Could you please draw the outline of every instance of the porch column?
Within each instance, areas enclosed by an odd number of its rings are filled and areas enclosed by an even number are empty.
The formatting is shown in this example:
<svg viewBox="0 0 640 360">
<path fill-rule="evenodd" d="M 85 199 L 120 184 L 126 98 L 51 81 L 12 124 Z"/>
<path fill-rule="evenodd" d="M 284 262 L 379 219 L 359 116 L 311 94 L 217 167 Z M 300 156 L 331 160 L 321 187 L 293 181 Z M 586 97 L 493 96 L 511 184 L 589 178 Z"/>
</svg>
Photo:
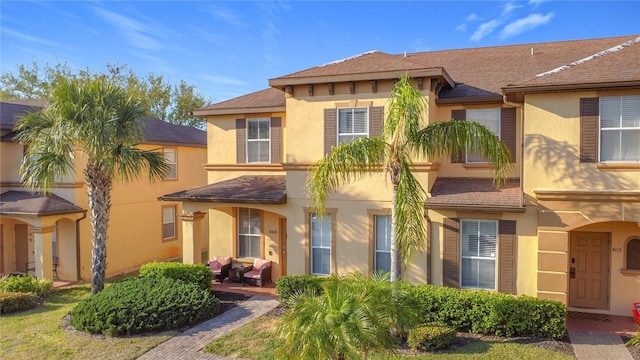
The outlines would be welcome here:
<svg viewBox="0 0 640 360">
<path fill-rule="evenodd" d="M 568 281 L 569 247 L 569 233 L 564 231 L 560 231 L 538 230 L 538 236 L 537 297 L 540 298 L 559 301 L 567 305 L 568 301 L 568 291 L 567 287 Z"/>
<path fill-rule="evenodd" d="M 52 239 L 52 235 L 55 229 L 54 225 L 45 227 L 33 227 L 31 228 L 34 244 L 35 277 L 39 279 L 48 279 L 53 280 L 53 262 Z"/>
<path fill-rule="evenodd" d="M 201 262 L 202 225 L 201 222 L 205 215 L 205 212 L 196 212 L 192 213 L 188 213 L 178 214 L 182 222 L 182 243 L 183 247 L 182 252 L 182 262 L 185 264 L 195 264 Z"/>
</svg>

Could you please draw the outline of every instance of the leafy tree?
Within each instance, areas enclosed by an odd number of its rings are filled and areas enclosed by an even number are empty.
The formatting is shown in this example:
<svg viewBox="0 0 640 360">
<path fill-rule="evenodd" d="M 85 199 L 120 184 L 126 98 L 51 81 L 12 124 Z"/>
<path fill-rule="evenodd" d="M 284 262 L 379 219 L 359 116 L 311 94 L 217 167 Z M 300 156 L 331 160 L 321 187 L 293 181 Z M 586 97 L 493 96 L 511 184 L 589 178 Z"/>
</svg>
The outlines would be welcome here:
<svg viewBox="0 0 640 360">
<path fill-rule="evenodd" d="M 404 302 L 408 297 L 393 296 L 401 292 L 391 292 L 391 283 L 384 277 L 366 278 L 362 273 L 356 273 L 346 276 L 333 274 L 322 283 L 323 294 L 300 293 L 294 296 L 290 312 L 284 316 L 278 330 L 278 336 L 284 345 L 280 349 L 280 354 L 283 358 L 294 359 L 366 359 L 371 351 L 387 351 L 395 347 L 396 340 L 391 331 L 401 326 L 413 326 L 417 318 L 413 307 Z"/>
<path fill-rule="evenodd" d="M 92 232 L 92 293 L 96 294 L 104 288 L 106 261 L 106 246 L 110 212 L 112 184 L 114 180 L 130 181 L 146 170 L 151 181 L 161 179 L 169 168 L 161 153 L 139 149 L 135 146 L 143 140 L 143 124 L 140 117 L 146 112 L 140 100 L 131 96 L 123 89 L 104 77 L 94 78 L 60 78 L 52 89 L 48 106 L 43 110 L 31 113 L 17 121 L 18 141 L 29 146 L 21 169 L 24 185 L 32 189 L 47 192 L 54 184 L 55 179 L 73 172 L 75 158 L 86 157 L 86 163 L 83 172 L 87 188 Z"/>
<path fill-rule="evenodd" d="M 145 76 L 139 76 L 125 65 L 107 64 L 104 73 L 97 73 L 88 68 L 75 72 L 71 68 L 66 62 L 51 66 L 47 64 L 42 68 L 36 61 L 29 65 L 19 65 L 15 72 L 4 73 L 0 75 L 0 100 L 31 99 L 45 99 L 61 77 L 66 78 L 76 77 L 88 79 L 103 75 L 116 85 L 127 89 L 141 99 L 148 114 L 168 122 L 195 127 L 204 128 L 204 122 L 200 118 L 190 115 L 190 111 L 202 107 L 209 102 L 193 85 L 188 84 L 183 80 L 173 85 L 162 75 L 157 75 L 150 73 Z"/>
<path fill-rule="evenodd" d="M 470 121 L 448 121 L 435 123 L 422 127 L 422 118 L 426 111 L 426 102 L 424 96 L 414 87 L 412 79 L 403 75 L 393 87 L 389 101 L 388 112 L 381 137 L 370 138 L 364 137 L 349 143 L 343 143 L 336 147 L 322 159 L 313 164 L 306 183 L 307 194 L 319 215 L 323 215 L 331 192 L 343 185 L 364 178 L 381 169 L 388 175 L 392 188 L 391 209 L 392 222 L 391 237 L 391 281 L 401 279 L 401 272 L 416 252 L 423 249 L 426 237 L 424 222 L 425 191 L 412 173 L 413 158 L 420 157 L 433 159 L 452 154 L 458 154 L 471 148 L 491 163 L 498 185 L 506 179 L 511 158 L 509 151 L 496 135 L 480 124 Z"/>
</svg>

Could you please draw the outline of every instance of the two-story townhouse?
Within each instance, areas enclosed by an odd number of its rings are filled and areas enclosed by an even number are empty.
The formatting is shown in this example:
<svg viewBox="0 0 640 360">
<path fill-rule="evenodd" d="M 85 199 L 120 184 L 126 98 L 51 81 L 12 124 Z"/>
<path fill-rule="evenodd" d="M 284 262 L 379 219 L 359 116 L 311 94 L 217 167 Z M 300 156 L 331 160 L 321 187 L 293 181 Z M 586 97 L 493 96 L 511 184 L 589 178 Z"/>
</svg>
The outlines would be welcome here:
<svg viewBox="0 0 640 360">
<path fill-rule="evenodd" d="M 312 214 L 303 189 L 310 165 L 342 141 L 380 134 L 391 89 L 398 76 L 408 74 L 429 103 L 425 123 L 453 120 L 476 120 L 495 132 L 512 152 L 514 164 L 506 185 L 498 190 L 493 186 L 490 168 L 484 159 L 470 152 L 441 159 L 416 159 L 413 170 L 430 197 L 424 207 L 428 236 L 424 253 L 415 256 L 403 277 L 412 282 L 522 294 L 563 301 L 570 307 L 627 315 L 640 284 L 634 283 L 640 249 L 640 234 L 637 191 L 640 177 L 637 119 L 640 113 L 635 95 L 640 94 L 639 37 L 635 36 L 414 53 L 393 55 L 375 51 L 269 80 L 270 88 L 196 110 L 194 114 L 207 118 L 208 146 L 207 168 L 209 185 L 162 196 L 163 200 L 180 201 L 191 216 L 183 216 L 183 250 L 198 248 L 208 241 L 211 255 L 232 255 L 241 262 L 260 256 L 276 262 L 272 277 L 301 273 L 320 275 L 358 271 L 368 273 L 389 269 L 390 185 L 380 172 L 332 193 L 325 219 Z M 211 227 L 209 238 L 198 237 L 199 221 L 208 217 Z M 590 147 L 590 163 L 584 162 L 581 147 Z M 196 252 L 182 255 L 185 261 L 197 260 Z M 607 273 L 598 279 L 594 273 L 604 271 L 606 258 Z M 589 302 L 606 294 L 606 302 Z M 587 103 L 581 111 L 580 98 Z M 615 126 L 615 115 L 622 120 Z"/>
<path fill-rule="evenodd" d="M 0 107 L 1 140 L 0 145 L 0 273 L 29 273 L 38 277 L 71 281 L 86 280 L 91 278 L 92 237 L 90 224 L 87 218 L 88 203 L 82 170 L 86 160 L 81 152 L 76 153 L 74 172 L 63 178 L 58 179 L 50 194 L 32 193 L 21 185 L 19 170 L 24 154 L 23 146 L 14 140 L 13 126 L 19 117 L 43 106 L 42 102 L 35 104 L 1 102 Z M 112 190 L 110 226 L 108 231 L 107 252 L 107 276 L 130 271 L 147 262 L 181 257 L 182 251 L 181 228 L 178 221 L 182 208 L 179 202 L 163 202 L 156 200 L 159 195 L 181 189 L 206 185 L 206 173 L 202 167 L 206 160 L 206 133 L 198 129 L 168 123 L 155 118 L 144 118 L 145 130 L 143 143 L 138 146 L 144 149 L 156 149 L 163 152 L 173 170 L 161 181 L 150 184 L 145 176 L 130 182 L 115 182 Z M 209 231 L 205 222 L 201 231 Z"/>
</svg>

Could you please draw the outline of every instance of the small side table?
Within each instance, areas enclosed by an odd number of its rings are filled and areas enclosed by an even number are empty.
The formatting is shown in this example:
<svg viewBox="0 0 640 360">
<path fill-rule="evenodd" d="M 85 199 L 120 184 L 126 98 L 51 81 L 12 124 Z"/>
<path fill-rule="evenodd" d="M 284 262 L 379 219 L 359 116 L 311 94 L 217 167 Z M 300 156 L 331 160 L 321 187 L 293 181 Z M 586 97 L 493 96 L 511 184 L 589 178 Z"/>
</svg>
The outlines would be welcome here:
<svg viewBox="0 0 640 360">
<path fill-rule="evenodd" d="M 231 268 L 229 271 L 229 281 L 240 282 L 244 288 L 244 273 L 249 270 L 250 266 L 241 266 L 243 267 L 239 267 Z"/>
</svg>

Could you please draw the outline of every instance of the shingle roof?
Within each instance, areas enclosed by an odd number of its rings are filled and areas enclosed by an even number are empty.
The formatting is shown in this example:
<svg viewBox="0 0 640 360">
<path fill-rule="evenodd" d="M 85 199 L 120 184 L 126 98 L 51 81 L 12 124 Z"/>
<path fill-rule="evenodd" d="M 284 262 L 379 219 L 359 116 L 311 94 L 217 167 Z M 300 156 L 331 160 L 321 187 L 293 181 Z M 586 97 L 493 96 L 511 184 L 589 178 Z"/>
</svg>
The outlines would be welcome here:
<svg viewBox="0 0 640 360">
<path fill-rule="evenodd" d="M 283 112 L 286 103 L 285 96 L 283 91 L 275 88 L 269 88 L 218 103 L 210 105 L 194 111 L 195 116 L 200 114 L 198 113 L 225 110 L 237 110 L 257 108 L 273 107 L 276 108 L 281 107 Z"/>
<path fill-rule="evenodd" d="M 431 195 L 427 202 L 427 207 L 432 208 L 465 208 L 469 209 L 478 208 L 500 208 L 523 209 L 521 202 L 521 192 L 519 179 L 509 179 L 503 187 L 498 190 L 493 184 L 493 180 L 486 178 L 464 178 L 438 177 L 435 181 L 430 193 Z"/>
<path fill-rule="evenodd" d="M 37 193 L 33 193 L 26 191 L 18 191 L 12 190 L 0 194 L 0 214 L 18 214 L 42 216 L 47 215 L 75 213 L 84 212 L 82 208 L 54 194 L 44 195 Z"/>
<path fill-rule="evenodd" d="M 266 204 L 286 204 L 286 183 L 285 176 L 268 175 L 262 176 L 251 176 L 247 175 L 200 187 L 161 196 L 158 200 L 176 201 L 214 202 L 223 203 L 243 203 Z"/>
<path fill-rule="evenodd" d="M 189 146 L 206 147 L 207 143 L 207 139 L 206 132 L 192 127 L 169 123 L 153 117 L 144 117 L 143 119 L 145 130 L 145 143 L 162 144 L 177 144 Z M 5 102 L 0 102 L 0 125 L 2 130 L 12 130 L 19 116 L 40 109 L 29 105 L 24 105 Z M 12 141 L 15 134 L 13 131 L 1 137 L 3 141 Z"/>
</svg>

